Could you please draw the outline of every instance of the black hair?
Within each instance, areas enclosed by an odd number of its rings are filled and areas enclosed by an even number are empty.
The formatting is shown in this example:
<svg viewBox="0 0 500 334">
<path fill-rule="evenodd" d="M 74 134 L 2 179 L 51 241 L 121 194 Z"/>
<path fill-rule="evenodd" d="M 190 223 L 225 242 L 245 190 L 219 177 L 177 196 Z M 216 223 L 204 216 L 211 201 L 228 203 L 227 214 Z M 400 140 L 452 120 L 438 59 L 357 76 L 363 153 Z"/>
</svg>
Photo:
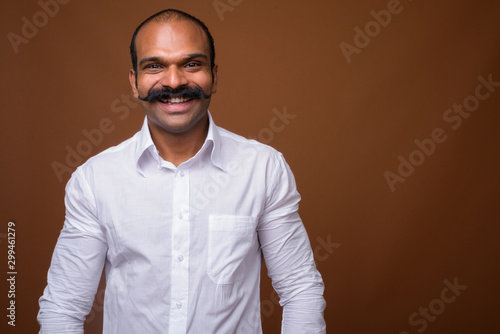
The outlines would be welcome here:
<svg viewBox="0 0 500 334">
<path fill-rule="evenodd" d="M 202 21 L 195 17 L 182 11 L 174 9 L 167 9 L 159 12 L 151 16 L 141 23 L 136 29 L 133 35 L 130 46 L 130 52 L 134 71 L 137 78 L 137 52 L 135 43 L 136 37 L 138 33 L 145 24 L 153 20 L 159 22 L 163 21 L 167 21 L 171 19 L 185 19 L 193 22 L 197 24 L 205 33 L 208 40 L 209 47 L 211 71 L 213 77 L 213 69 L 215 65 L 215 53 L 214 40 L 207 27 Z"/>
</svg>

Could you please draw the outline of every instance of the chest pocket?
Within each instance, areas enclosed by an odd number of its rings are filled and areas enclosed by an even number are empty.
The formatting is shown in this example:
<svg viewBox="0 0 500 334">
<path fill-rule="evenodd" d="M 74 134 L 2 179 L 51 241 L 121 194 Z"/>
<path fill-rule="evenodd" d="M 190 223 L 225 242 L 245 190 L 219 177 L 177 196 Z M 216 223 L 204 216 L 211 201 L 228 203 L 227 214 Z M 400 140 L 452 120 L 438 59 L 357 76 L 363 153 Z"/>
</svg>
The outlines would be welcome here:
<svg viewBox="0 0 500 334">
<path fill-rule="evenodd" d="M 209 215 L 209 222 L 208 259 L 208 275 L 215 284 L 229 284 L 243 280 L 245 272 L 245 258 L 256 239 L 256 234 L 257 218 L 249 216 L 217 215 Z"/>
</svg>

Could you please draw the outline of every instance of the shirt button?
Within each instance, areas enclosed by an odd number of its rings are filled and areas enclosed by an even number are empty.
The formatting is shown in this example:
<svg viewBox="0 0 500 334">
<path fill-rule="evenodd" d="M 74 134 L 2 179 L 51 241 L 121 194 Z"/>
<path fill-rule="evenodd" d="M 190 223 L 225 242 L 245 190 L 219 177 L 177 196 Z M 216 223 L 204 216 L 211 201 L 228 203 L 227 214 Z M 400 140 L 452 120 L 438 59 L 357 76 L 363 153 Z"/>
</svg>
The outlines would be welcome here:
<svg viewBox="0 0 500 334">
<path fill-rule="evenodd" d="M 183 219 L 183 217 L 182 213 L 179 213 L 178 216 L 179 219 Z"/>
<path fill-rule="evenodd" d="M 184 256 L 180 255 L 178 257 L 178 261 L 181 262 L 182 262 L 184 258 L 182 257 Z"/>
<path fill-rule="evenodd" d="M 180 174 L 181 177 L 184 177 L 184 171 L 181 171 Z"/>
<path fill-rule="evenodd" d="M 182 303 L 178 302 L 177 301 L 176 306 L 178 309 L 182 308 Z"/>
</svg>

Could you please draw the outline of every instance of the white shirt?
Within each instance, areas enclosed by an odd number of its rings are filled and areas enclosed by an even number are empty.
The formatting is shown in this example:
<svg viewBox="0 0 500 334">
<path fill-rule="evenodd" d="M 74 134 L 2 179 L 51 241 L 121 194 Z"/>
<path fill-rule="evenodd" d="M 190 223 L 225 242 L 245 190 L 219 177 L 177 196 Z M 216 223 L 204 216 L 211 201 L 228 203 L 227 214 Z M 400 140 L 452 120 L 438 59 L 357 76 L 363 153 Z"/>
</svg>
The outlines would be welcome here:
<svg viewBox="0 0 500 334">
<path fill-rule="evenodd" d="M 260 274 L 262 253 L 283 310 L 282 333 L 325 333 L 323 283 L 315 265 L 308 237 L 297 211 L 300 198 L 291 171 L 280 153 L 268 146 L 239 136 L 216 126 L 209 113 L 209 131 L 203 146 L 195 156 L 177 167 L 161 159 L 153 144 L 146 120 L 140 132 L 130 139 L 91 158 L 74 172 L 66 188 L 66 219 L 55 249 L 48 275 L 48 284 L 40 301 L 38 320 L 41 326 L 40 333 L 83 333 L 84 318 L 90 312 L 104 265 L 106 278 L 103 334 L 185 333 L 202 334 L 262 333 L 260 314 Z"/>
</svg>

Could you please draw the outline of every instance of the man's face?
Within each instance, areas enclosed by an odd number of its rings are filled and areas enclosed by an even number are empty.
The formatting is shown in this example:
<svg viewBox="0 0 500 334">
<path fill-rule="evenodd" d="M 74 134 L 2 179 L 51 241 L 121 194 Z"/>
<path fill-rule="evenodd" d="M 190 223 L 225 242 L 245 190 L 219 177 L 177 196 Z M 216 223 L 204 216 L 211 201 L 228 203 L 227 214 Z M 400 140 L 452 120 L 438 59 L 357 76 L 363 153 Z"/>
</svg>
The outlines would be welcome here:
<svg viewBox="0 0 500 334">
<path fill-rule="evenodd" d="M 217 82 L 217 65 L 213 70 L 213 78 L 210 63 L 210 57 L 208 41 L 202 29 L 190 21 L 173 19 L 167 22 L 149 22 L 141 29 L 136 38 L 137 62 L 137 74 L 131 68 L 129 78 L 135 97 L 149 101 L 138 100 L 148 117 L 148 123 L 152 132 L 163 132 L 180 134 L 189 132 L 205 118 L 210 101 L 210 95 L 216 92 Z M 171 98 L 169 94 L 158 94 L 156 99 L 154 92 L 163 90 L 171 91 L 175 97 Z M 194 94 L 182 94 L 184 88 L 190 89 Z"/>
</svg>

